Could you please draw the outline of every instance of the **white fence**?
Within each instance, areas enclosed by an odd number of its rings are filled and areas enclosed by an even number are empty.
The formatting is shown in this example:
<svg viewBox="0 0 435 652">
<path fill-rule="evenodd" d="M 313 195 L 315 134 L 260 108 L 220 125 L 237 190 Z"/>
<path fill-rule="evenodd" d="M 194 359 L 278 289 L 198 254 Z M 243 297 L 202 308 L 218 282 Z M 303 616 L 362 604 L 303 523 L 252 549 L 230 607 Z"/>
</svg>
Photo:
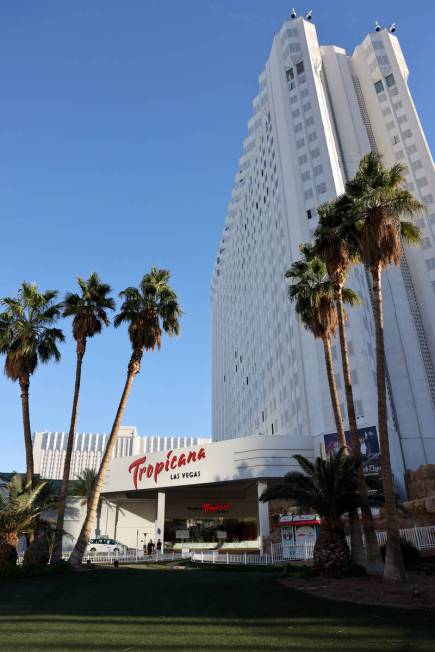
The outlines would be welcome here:
<svg viewBox="0 0 435 652">
<path fill-rule="evenodd" d="M 425 527 L 421 527 L 402 529 L 400 531 L 401 538 L 411 543 L 420 551 L 425 552 L 433 550 L 435 553 L 435 526 L 427 526 Z M 377 532 L 377 536 L 379 544 L 382 545 L 386 543 L 387 537 L 386 532 Z"/>
<path fill-rule="evenodd" d="M 314 542 L 308 542 L 303 545 L 281 544 L 271 544 L 271 554 L 273 563 L 296 560 L 307 560 L 313 558 Z M 435 554 L 435 526 L 401 529 L 400 534 L 401 538 L 413 544 L 420 552 L 428 552 L 433 551 Z M 386 531 L 376 531 L 379 546 L 385 544 L 387 539 Z M 348 543 L 350 545 L 349 537 L 347 537 Z"/>
<path fill-rule="evenodd" d="M 221 564 L 254 565 L 265 565 L 273 563 L 272 556 L 267 553 L 263 554 L 241 553 L 221 553 L 216 550 L 209 552 L 192 552 L 191 557 L 192 561 L 203 563 Z"/>
<path fill-rule="evenodd" d="M 144 554 L 143 550 L 134 551 L 131 550 L 124 553 L 86 553 L 83 559 L 83 563 L 108 564 L 112 564 L 115 560 L 119 563 L 155 563 L 180 560 L 183 559 L 190 558 L 190 555 L 182 552 L 169 552 L 163 554 L 159 552 L 150 555 Z"/>
<path fill-rule="evenodd" d="M 315 542 L 311 541 L 303 544 L 295 545 L 285 543 L 271 544 L 271 556 L 274 564 L 286 561 L 292 561 L 309 560 L 313 558 L 313 554 Z"/>
</svg>

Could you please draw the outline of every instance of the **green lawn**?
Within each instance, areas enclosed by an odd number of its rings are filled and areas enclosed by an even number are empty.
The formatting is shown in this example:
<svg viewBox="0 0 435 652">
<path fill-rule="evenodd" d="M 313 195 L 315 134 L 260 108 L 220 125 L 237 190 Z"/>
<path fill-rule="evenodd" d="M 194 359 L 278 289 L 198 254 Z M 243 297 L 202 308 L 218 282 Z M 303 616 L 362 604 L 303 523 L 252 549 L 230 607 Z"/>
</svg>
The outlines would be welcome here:
<svg viewBox="0 0 435 652">
<path fill-rule="evenodd" d="M 218 572 L 201 569 L 176 570 L 168 568 L 123 567 L 119 569 L 96 569 L 67 575 L 15 580 L 0 580 L 0 652 L 115 651 L 205 650 L 209 652 L 226 650 L 267 651 L 291 650 L 320 652 L 324 650 L 399 651 L 435 650 L 435 614 L 360 606 L 317 599 L 283 587 L 276 580 L 276 574 L 261 572 Z"/>
</svg>

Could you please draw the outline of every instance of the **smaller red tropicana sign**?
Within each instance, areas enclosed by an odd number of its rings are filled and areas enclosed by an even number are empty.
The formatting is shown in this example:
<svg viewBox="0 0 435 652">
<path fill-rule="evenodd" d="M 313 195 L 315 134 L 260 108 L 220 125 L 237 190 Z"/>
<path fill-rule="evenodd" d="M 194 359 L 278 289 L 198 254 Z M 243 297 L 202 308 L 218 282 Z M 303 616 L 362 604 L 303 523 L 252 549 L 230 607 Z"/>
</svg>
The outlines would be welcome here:
<svg viewBox="0 0 435 652">
<path fill-rule="evenodd" d="M 165 473 L 181 469 L 185 466 L 194 462 L 198 462 L 206 458 L 206 452 L 204 448 L 200 448 L 199 451 L 191 451 L 177 455 L 171 450 L 167 452 L 165 460 L 152 463 L 147 463 L 147 457 L 145 456 L 139 458 L 130 464 L 129 469 L 129 474 L 133 473 L 133 483 L 136 490 L 139 484 L 144 476 L 149 479 L 154 478 L 154 482 L 157 483 L 159 475 L 164 472 Z M 170 476 L 171 479 L 178 479 L 179 473 Z"/>
<path fill-rule="evenodd" d="M 203 504 L 202 505 L 202 509 L 204 513 L 216 513 L 227 512 L 231 509 L 231 504 L 227 503 L 217 503 L 215 504 L 205 503 Z"/>
</svg>

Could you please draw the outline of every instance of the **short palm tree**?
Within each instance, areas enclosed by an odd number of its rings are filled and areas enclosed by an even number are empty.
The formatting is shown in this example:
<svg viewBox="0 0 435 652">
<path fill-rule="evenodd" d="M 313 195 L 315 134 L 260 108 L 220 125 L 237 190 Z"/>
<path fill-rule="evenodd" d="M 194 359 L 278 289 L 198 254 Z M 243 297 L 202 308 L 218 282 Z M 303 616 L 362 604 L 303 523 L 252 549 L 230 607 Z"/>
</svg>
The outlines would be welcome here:
<svg viewBox="0 0 435 652">
<path fill-rule="evenodd" d="M 354 213 L 351 209 L 351 201 L 345 194 L 338 198 L 322 205 L 318 209 L 319 221 L 315 234 L 315 250 L 326 266 L 329 276 L 333 283 L 338 319 L 342 367 L 350 434 L 359 492 L 363 497 L 367 497 L 367 489 L 361 463 L 361 453 L 355 409 L 346 328 L 346 318 L 343 300 L 343 290 L 347 274 L 352 263 L 358 262 L 358 239 Z M 370 508 L 364 503 L 362 517 L 366 546 L 367 559 L 366 568 L 370 574 L 382 574 L 383 564 L 377 539 L 373 524 L 373 518 Z"/>
<path fill-rule="evenodd" d="M 406 576 L 401 549 L 390 457 L 387 415 L 383 321 L 383 308 L 381 283 L 382 271 L 391 263 L 399 265 L 403 253 L 402 240 L 408 244 L 416 244 L 420 242 L 420 231 L 413 220 L 424 208 L 405 188 L 405 167 L 400 162 L 389 169 L 385 167 L 379 154 L 371 152 L 362 159 L 355 177 L 346 185 L 346 191 L 352 202 L 358 225 L 358 253 L 373 282 L 374 312 L 376 339 L 376 354 L 379 434 L 381 453 L 381 471 L 384 491 L 387 532 L 387 550 L 384 571 L 384 578 L 395 580 L 404 580 Z"/>
<path fill-rule="evenodd" d="M 57 345 L 65 340 L 62 331 L 53 326 L 60 316 L 62 304 L 55 302 L 58 292 L 50 290 L 39 292 L 37 284 L 23 282 L 15 298 L 4 297 L 0 303 L 6 309 L 0 315 L 0 353 L 5 354 L 6 358 L 4 370 L 7 377 L 20 384 L 24 435 L 26 455 L 26 479 L 28 484 L 32 482 L 34 470 L 32 441 L 29 404 L 29 394 L 30 378 L 37 368 L 39 363 L 45 363 L 53 359 L 59 362 L 60 354 Z"/>
<path fill-rule="evenodd" d="M 81 497 L 83 505 L 89 506 L 90 500 L 95 489 L 98 476 L 98 472 L 94 469 L 90 468 L 84 468 L 77 478 L 69 483 L 68 494 L 75 497 Z"/>
<path fill-rule="evenodd" d="M 110 296 L 111 286 L 101 282 L 98 276 L 94 271 L 86 281 L 78 276 L 77 281 L 80 288 L 80 294 L 74 293 L 68 293 L 64 299 L 63 310 L 64 317 L 73 317 L 72 330 L 73 336 L 76 343 L 76 368 L 72 410 L 65 458 L 54 545 L 52 557 L 52 561 L 59 561 L 62 557 L 62 535 L 64 527 L 64 518 L 72 455 L 76 426 L 81 379 L 82 364 L 86 349 L 87 340 L 100 333 L 104 326 L 109 326 L 108 310 L 115 310 L 115 301 Z"/>
<path fill-rule="evenodd" d="M 8 484 L 5 493 L 0 492 L 0 568 L 8 561 L 15 563 L 17 556 L 18 541 L 21 533 L 26 533 L 33 528 L 41 513 L 46 507 L 46 502 L 39 500 L 45 488 L 46 482 L 39 482 L 33 486 L 29 483 L 24 483 L 22 475 L 14 474 Z"/>
<path fill-rule="evenodd" d="M 344 568 L 350 564 L 350 552 L 345 539 L 343 519 L 344 514 L 358 509 L 362 503 L 362 497 L 358 494 L 353 459 L 346 454 L 345 449 L 341 448 L 338 454 L 325 460 L 319 457 L 313 463 L 301 455 L 293 456 L 304 472 L 291 472 L 286 474 L 283 484 L 269 487 L 259 499 L 265 502 L 278 498 L 292 500 L 302 512 L 316 513 L 321 517 L 320 533 L 314 548 L 314 568 L 321 573 L 326 573 Z"/>
<path fill-rule="evenodd" d="M 139 287 L 130 287 L 119 294 L 123 300 L 120 312 L 116 316 L 114 322 L 115 328 L 127 322 L 132 351 L 128 366 L 127 377 L 98 475 L 96 486 L 90 501 L 87 514 L 80 534 L 70 558 L 70 563 L 75 566 L 80 566 L 96 518 L 96 514 L 101 491 L 110 462 L 124 411 L 133 382 L 139 372 L 144 351 L 152 351 L 160 348 L 163 331 L 171 336 L 178 335 L 181 312 L 176 294 L 169 285 L 170 273 L 166 270 L 152 268 L 149 273 L 144 276 Z"/>
</svg>

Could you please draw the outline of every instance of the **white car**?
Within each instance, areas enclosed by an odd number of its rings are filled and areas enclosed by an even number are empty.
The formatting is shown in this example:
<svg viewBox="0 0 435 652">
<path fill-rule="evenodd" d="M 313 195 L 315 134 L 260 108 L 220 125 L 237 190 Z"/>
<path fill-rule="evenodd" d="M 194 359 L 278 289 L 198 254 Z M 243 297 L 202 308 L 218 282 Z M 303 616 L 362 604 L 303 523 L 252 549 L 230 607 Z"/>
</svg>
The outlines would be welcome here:
<svg viewBox="0 0 435 652">
<path fill-rule="evenodd" d="M 125 545 L 114 539 L 110 539 L 106 537 L 102 537 L 94 539 L 90 539 L 88 544 L 87 551 L 92 554 L 105 553 L 110 553 L 108 554 L 117 553 L 122 554 L 127 551 L 127 547 Z"/>
</svg>

